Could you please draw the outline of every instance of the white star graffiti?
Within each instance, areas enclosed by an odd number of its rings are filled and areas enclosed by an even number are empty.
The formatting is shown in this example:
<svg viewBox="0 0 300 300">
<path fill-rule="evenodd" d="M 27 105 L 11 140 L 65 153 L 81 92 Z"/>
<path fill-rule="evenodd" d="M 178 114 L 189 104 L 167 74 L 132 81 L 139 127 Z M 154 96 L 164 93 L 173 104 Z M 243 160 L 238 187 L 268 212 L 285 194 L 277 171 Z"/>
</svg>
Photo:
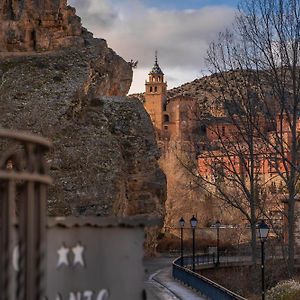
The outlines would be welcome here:
<svg viewBox="0 0 300 300">
<path fill-rule="evenodd" d="M 15 246 L 13 250 L 12 261 L 13 266 L 14 270 L 18 272 L 19 270 L 19 256 L 20 258 L 19 250 L 19 246 Z"/>
<path fill-rule="evenodd" d="M 62 245 L 60 249 L 57 252 L 59 257 L 58 258 L 57 268 L 58 268 L 64 265 L 69 266 L 68 255 L 68 254 L 70 250 L 63 245 Z"/>
<path fill-rule="evenodd" d="M 72 251 L 74 255 L 74 259 L 73 264 L 75 266 L 78 264 L 82 266 L 83 268 L 85 265 L 84 259 L 83 257 L 84 247 L 79 243 L 78 242 L 76 246 L 72 248 Z"/>
<path fill-rule="evenodd" d="M 56 300 L 62 300 L 62 298 L 60 294 L 58 294 L 56 298 Z"/>
</svg>

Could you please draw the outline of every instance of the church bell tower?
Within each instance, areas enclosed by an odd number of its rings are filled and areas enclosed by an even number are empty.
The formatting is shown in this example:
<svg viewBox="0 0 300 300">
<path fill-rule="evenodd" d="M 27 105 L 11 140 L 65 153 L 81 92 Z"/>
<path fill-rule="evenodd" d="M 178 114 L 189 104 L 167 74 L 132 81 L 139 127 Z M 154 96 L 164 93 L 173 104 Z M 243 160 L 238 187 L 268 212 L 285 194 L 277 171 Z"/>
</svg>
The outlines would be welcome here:
<svg viewBox="0 0 300 300">
<path fill-rule="evenodd" d="M 157 52 L 156 50 L 155 57 L 155 62 L 153 67 L 149 74 L 149 77 L 145 84 L 145 102 L 144 106 L 151 118 L 153 124 L 159 134 L 163 130 L 164 112 L 166 109 L 166 100 L 167 82 L 164 81 L 164 74 L 161 69 L 158 63 Z"/>
</svg>

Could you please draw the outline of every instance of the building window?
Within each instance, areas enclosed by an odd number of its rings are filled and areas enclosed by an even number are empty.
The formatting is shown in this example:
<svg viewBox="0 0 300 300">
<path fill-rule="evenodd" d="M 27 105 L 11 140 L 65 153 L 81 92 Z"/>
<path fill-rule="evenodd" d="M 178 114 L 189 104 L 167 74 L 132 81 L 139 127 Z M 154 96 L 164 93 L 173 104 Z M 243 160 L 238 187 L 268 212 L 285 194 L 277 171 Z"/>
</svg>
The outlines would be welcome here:
<svg viewBox="0 0 300 300">
<path fill-rule="evenodd" d="M 164 130 L 168 130 L 168 126 L 164 126 Z"/>
<path fill-rule="evenodd" d="M 168 123 L 169 121 L 169 116 L 168 115 L 164 115 L 164 123 Z"/>
<path fill-rule="evenodd" d="M 222 134 L 224 137 L 226 132 L 225 131 L 225 126 L 222 126 Z"/>
<path fill-rule="evenodd" d="M 166 111 L 167 109 L 167 103 L 165 101 L 163 104 L 163 111 Z"/>
<path fill-rule="evenodd" d="M 200 130 L 201 134 L 204 134 L 202 135 L 206 134 L 206 127 L 207 126 L 203 125 L 200 127 Z"/>
<path fill-rule="evenodd" d="M 157 92 L 157 86 L 155 86 L 154 91 Z"/>
<path fill-rule="evenodd" d="M 153 87 L 151 85 L 150 90 L 150 92 L 153 92 Z"/>
</svg>

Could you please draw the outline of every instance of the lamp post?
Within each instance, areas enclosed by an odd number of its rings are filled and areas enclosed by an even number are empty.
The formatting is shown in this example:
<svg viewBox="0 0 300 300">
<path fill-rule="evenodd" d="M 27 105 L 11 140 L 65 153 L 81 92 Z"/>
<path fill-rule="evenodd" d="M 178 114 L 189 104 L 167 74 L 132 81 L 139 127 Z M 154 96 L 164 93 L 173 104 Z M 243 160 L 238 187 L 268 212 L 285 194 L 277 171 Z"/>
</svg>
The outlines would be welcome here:
<svg viewBox="0 0 300 300">
<path fill-rule="evenodd" d="M 258 227 L 259 237 L 261 241 L 261 267 L 262 273 L 261 271 L 262 279 L 261 277 L 262 290 L 261 295 L 262 293 L 262 300 L 265 300 L 265 281 L 264 262 L 264 244 L 267 239 L 269 231 L 269 226 L 264 222 L 266 221 L 262 220 L 261 221 Z"/>
<path fill-rule="evenodd" d="M 193 241 L 192 247 L 193 249 L 192 266 L 192 271 L 195 272 L 195 229 L 197 225 L 197 221 L 198 222 L 194 215 L 193 215 L 191 219 L 190 220 L 190 224 L 192 229 Z"/>
<path fill-rule="evenodd" d="M 217 267 L 220 263 L 219 258 L 219 232 L 221 224 L 220 221 L 216 221 L 215 226 L 217 230 L 217 260 L 216 265 Z"/>
<path fill-rule="evenodd" d="M 181 244 L 181 266 L 183 266 L 183 230 L 185 223 L 185 221 L 182 216 L 181 219 L 179 221 L 180 228 Z"/>
</svg>

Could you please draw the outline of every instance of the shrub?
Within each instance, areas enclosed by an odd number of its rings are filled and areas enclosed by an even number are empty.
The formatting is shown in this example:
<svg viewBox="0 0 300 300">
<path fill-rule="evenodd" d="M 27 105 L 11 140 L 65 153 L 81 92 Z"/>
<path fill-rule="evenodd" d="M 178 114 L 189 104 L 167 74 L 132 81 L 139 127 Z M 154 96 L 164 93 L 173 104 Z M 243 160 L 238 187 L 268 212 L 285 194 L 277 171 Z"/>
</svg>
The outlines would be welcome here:
<svg viewBox="0 0 300 300">
<path fill-rule="evenodd" d="M 291 280 L 287 280 L 285 281 L 279 282 L 276 286 L 270 289 L 267 293 L 267 300 L 291 300 L 300 299 L 300 283 L 299 281 Z"/>
</svg>

